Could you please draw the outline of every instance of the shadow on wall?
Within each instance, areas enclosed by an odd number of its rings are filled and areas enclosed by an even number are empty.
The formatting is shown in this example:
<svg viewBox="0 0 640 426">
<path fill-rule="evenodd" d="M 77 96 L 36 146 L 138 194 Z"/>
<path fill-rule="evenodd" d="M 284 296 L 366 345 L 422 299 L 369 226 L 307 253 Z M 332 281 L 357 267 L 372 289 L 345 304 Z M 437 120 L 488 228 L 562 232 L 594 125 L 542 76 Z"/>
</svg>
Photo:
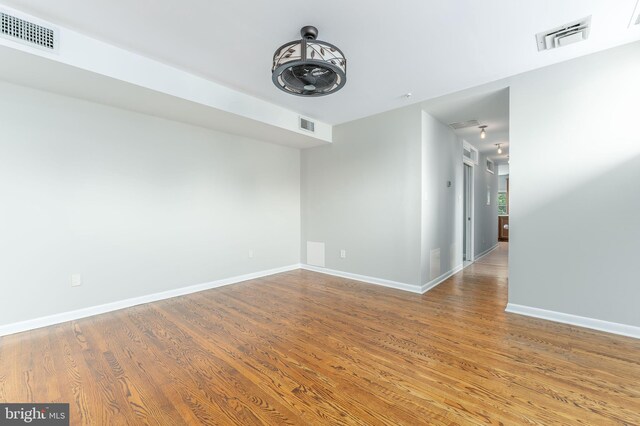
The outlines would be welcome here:
<svg viewBox="0 0 640 426">
<path fill-rule="evenodd" d="M 541 203 L 535 204 L 526 199 L 528 207 L 523 209 L 514 202 L 511 218 L 511 242 L 509 302 L 518 304 L 631 325 L 640 326 L 640 310 L 637 305 L 640 298 L 640 280 L 630 278 L 638 276 L 636 264 L 640 251 L 640 153 L 633 158 L 618 164 L 611 163 L 595 177 L 580 180 L 576 186 L 568 187 Z"/>
</svg>

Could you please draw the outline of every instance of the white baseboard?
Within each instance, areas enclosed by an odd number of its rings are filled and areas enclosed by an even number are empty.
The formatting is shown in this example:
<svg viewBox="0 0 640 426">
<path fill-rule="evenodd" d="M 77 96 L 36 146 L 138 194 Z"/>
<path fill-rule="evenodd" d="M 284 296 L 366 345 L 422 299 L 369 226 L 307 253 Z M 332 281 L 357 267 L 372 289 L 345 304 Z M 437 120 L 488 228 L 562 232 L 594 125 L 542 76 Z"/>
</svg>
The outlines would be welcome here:
<svg viewBox="0 0 640 426">
<path fill-rule="evenodd" d="M 479 260 L 493 251 L 498 248 L 499 244 L 499 242 L 495 244 L 495 245 L 476 256 L 474 256 L 474 262 L 478 261 Z"/>
<path fill-rule="evenodd" d="M 410 292 L 419 294 L 423 294 L 440 284 L 453 275 L 459 272 L 463 269 L 463 265 L 460 265 L 444 274 L 429 282 L 420 286 L 414 285 L 378 278 L 346 272 L 320 267 L 304 264 L 302 264 L 299 268 L 311 271 L 325 274 L 354 280 Z"/>
<path fill-rule="evenodd" d="M 640 327 L 606 321 L 548 310 L 521 305 L 508 303 L 505 311 L 511 313 L 573 325 L 605 332 L 636 338 L 640 338 Z"/>
<path fill-rule="evenodd" d="M 301 264 L 299 268 L 311 271 L 325 274 L 349 279 L 382 286 L 406 291 L 419 294 L 422 293 L 420 285 L 414 285 L 378 278 L 367 276 L 320 267 L 305 264 Z"/>
<path fill-rule="evenodd" d="M 301 268 L 299 264 L 287 266 L 223 279 L 210 282 L 132 298 L 100 305 L 57 314 L 0 326 L 0 336 L 8 335 L 70 321 L 118 310 L 134 306 L 198 292 L 228 285 L 294 270 Z"/>
<path fill-rule="evenodd" d="M 431 281 L 421 286 L 421 292 L 423 294 L 432 289 L 463 269 L 464 265 L 462 264 Z"/>
</svg>

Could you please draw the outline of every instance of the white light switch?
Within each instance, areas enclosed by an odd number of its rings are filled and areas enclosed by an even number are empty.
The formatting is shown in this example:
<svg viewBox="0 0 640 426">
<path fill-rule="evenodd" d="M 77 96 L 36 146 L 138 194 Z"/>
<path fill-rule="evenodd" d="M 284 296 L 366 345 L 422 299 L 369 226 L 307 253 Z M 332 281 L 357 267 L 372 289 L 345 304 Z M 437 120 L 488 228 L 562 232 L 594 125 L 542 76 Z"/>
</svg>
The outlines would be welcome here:
<svg viewBox="0 0 640 426">
<path fill-rule="evenodd" d="M 345 259 L 346 257 L 346 251 L 345 249 L 341 249 L 340 254 L 340 258 Z"/>
<path fill-rule="evenodd" d="M 248 253 L 248 258 L 253 258 L 254 256 L 254 252 L 251 248 Z"/>
<path fill-rule="evenodd" d="M 72 274 L 71 277 L 71 286 L 73 287 L 80 286 L 82 285 L 82 281 L 81 276 L 80 274 Z"/>
</svg>

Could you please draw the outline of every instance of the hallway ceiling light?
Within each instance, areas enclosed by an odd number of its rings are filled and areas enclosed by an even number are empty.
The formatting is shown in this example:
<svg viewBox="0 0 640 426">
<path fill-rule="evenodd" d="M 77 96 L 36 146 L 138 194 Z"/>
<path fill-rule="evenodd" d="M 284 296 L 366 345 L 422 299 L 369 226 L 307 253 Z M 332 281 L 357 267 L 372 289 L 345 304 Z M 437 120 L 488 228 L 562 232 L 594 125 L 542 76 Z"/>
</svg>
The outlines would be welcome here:
<svg viewBox="0 0 640 426">
<path fill-rule="evenodd" d="M 302 39 L 287 43 L 276 50 L 273 57 L 272 74 L 272 81 L 280 89 L 293 95 L 314 97 L 328 95 L 341 89 L 346 84 L 346 59 L 342 51 L 332 44 L 317 40 L 318 30 L 312 26 L 304 26 L 300 32 Z"/>
<path fill-rule="evenodd" d="M 497 148 L 498 146 L 497 152 L 498 154 L 502 154 L 503 152 L 502 147 L 501 149 L 501 144 L 496 144 Z"/>
<path fill-rule="evenodd" d="M 480 126 L 479 127 L 481 130 L 480 137 L 481 139 L 485 139 L 486 137 L 486 133 L 485 129 L 489 126 L 485 125 Z"/>
</svg>

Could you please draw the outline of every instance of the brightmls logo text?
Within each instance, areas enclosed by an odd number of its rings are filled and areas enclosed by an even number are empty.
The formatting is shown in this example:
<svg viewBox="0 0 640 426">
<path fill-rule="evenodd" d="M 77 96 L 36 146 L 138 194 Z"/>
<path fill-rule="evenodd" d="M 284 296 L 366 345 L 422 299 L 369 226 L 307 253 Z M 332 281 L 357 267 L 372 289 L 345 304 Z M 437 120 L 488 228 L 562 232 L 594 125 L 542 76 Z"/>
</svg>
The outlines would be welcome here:
<svg viewBox="0 0 640 426">
<path fill-rule="evenodd" d="M 30 423 L 34 420 L 44 420 L 47 418 L 46 415 L 47 414 L 46 409 L 39 411 L 34 407 L 25 411 L 23 407 L 19 410 L 11 410 L 7 407 L 5 407 L 5 420 L 22 420 L 26 423 Z"/>
<path fill-rule="evenodd" d="M 14 403 L 9 404 L 0 404 L 0 425 L 31 425 L 54 426 L 69 426 L 69 404 L 64 403 L 40 404 L 26 403 L 22 404 Z"/>
</svg>

